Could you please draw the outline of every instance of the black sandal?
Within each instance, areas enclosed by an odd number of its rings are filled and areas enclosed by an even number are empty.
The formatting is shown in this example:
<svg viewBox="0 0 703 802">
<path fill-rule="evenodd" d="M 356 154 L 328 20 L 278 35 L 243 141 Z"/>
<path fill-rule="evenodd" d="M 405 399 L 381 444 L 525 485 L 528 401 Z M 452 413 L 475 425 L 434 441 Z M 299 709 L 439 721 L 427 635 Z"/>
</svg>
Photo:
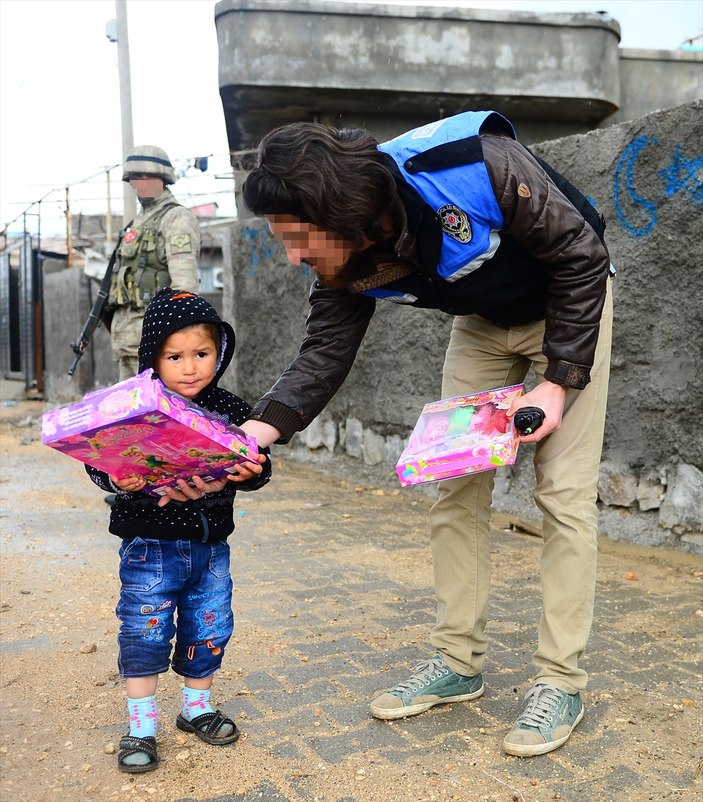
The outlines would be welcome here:
<svg viewBox="0 0 703 802">
<path fill-rule="evenodd" d="M 142 773 L 150 771 L 156 768 L 159 762 L 157 754 L 156 743 L 155 737 L 151 736 L 142 738 L 135 736 L 126 735 L 120 740 L 117 758 L 118 762 L 118 769 L 123 772 L 132 773 Z M 148 763 L 144 764 L 134 764 L 124 763 L 124 758 L 141 752 L 146 754 L 150 759 Z"/>
<path fill-rule="evenodd" d="M 216 745 L 223 745 L 231 743 L 237 740 L 240 734 L 234 721 L 224 716 L 220 711 L 215 711 L 202 714 L 189 721 L 181 713 L 177 717 L 176 722 L 177 728 L 183 731 L 195 733 L 200 739 L 209 744 Z M 218 737 L 217 734 L 224 725 L 231 725 L 232 731 L 229 735 Z"/>
</svg>

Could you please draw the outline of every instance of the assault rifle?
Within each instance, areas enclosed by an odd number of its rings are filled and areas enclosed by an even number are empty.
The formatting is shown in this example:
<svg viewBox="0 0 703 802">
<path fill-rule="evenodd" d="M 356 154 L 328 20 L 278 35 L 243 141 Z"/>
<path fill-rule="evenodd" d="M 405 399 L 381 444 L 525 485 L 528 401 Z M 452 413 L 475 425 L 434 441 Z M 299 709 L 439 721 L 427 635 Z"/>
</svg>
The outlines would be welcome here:
<svg viewBox="0 0 703 802">
<path fill-rule="evenodd" d="M 122 235 L 121 234 L 111 256 L 105 274 L 102 279 L 99 291 L 88 317 L 80 333 L 75 341 L 70 344 L 75 355 L 68 372 L 68 376 L 73 376 L 79 361 L 87 348 L 94 332 L 105 316 L 105 310 L 111 285 L 112 276 Z"/>
</svg>

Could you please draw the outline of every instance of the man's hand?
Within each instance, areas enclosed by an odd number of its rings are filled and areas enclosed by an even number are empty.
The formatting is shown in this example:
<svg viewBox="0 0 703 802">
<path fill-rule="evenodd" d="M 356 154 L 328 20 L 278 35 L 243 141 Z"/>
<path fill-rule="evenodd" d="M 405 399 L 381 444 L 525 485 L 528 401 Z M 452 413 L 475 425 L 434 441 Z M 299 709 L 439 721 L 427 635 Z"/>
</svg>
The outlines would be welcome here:
<svg viewBox="0 0 703 802">
<path fill-rule="evenodd" d="M 255 462 L 241 462 L 229 469 L 226 479 L 235 482 L 245 482 L 261 473 L 264 465 L 267 459 L 267 455 L 259 453 L 255 458 L 259 461 Z"/>
<path fill-rule="evenodd" d="M 511 419 L 520 408 L 531 406 L 539 407 L 545 412 L 545 418 L 543 423 L 533 434 L 520 436 L 520 443 L 526 443 L 537 442 L 543 439 L 552 432 L 560 428 L 566 393 L 566 388 L 548 381 L 544 381 L 536 386 L 533 390 L 518 398 L 513 402 L 507 414 Z"/>
<path fill-rule="evenodd" d="M 278 440 L 281 436 L 281 432 L 277 429 L 269 424 L 257 420 L 249 419 L 240 426 L 246 433 L 254 437 L 259 447 L 263 448 L 270 445 Z"/>
</svg>

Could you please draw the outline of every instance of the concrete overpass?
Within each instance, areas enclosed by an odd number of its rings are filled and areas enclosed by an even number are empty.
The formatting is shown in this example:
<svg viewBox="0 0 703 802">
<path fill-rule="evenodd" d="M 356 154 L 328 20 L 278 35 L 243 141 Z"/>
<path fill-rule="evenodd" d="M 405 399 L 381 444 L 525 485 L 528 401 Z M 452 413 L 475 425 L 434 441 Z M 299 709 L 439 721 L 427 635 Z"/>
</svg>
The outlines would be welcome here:
<svg viewBox="0 0 703 802">
<path fill-rule="evenodd" d="M 382 139 L 419 124 L 471 108 L 496 108 L 516 123 L 522 141 L 549 139 L 593 129 L 620 107 L 619 53 L 620 27 L 614 19 L 602 13 L 541 14 L 434 6 L 385 6 L 324 0 L 223 0 L 216 5 L 215 16 L 219 47 L 219 81 L 231 151 L 252 147 L 261 135 L 275 125 L 296 120 L 316 120 L 335 125 L 367 127 Z"/>
</svg>

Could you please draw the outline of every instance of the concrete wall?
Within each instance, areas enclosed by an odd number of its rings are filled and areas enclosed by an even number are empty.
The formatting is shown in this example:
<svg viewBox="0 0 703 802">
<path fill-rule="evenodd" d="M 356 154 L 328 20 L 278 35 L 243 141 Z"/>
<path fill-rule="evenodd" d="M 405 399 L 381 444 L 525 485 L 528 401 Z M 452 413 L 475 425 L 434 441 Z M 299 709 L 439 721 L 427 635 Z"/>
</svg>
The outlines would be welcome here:
<svg viewBox="0 0 703 802">
<path fill-rule="evenodd" d="M 669 545 L 689 550 L 703 547 L 703 355 L 703 284 L 701 154 L 701 101 L 601 130 L 540 144 L 534 148 L 583 189 L 608 218 L 607 240 L 619 274 L 613 285 L 616 308 L 612 378 L 600 493 L 602 527 L 612 538 Z M 297 438 L 295 447 L 321 455 L 345 453 L 374 468 L 377 478 L 393 482 L 395 460 L 424 403 L 439 397 L 441 367 L 451 319 L 441 313 L 380 303 L 349 379 L 319 420 Z M 232 386 L 253 401 L 268 388 L 295 353 L 303 335 L 311 275 L 288 264 L 282 250 L 260 220 L 246 220 L 232 228 L 230 246 L 225 252 L 224 310 L 239 332 Z M 498 471 L 496 508 L 536 518 L 538 514 L 530 498 L 531 472 L 529 447 L 523 448 L 517 467 Z"/>
<path fill-rule="evenodd" d="M 607 240 L 619 273 L 614 285 L 616 312 L 610 404 L 606 431 L 601 487 L 601 526 L 614 538 L 694 549 L 703 542 L 703 456 L 703 312 L 701 143 L 701 101 L 605 129 L 535 145 L 536 150 L 584 189 L 608 218 Z M 320 419 L 298 437 L 293 447 L 312 459 L 346 453 L 381 480 L 396 485 L 393 466 L 424 402 L 439 397 L 441 366 L 451 320 L 441 313 L 380 303 L 350 378 Z M 265 391 L 296 352 L 304 332 L 310 274 L 287 263 L 283 251 L 259 220 L 248 220 L 232 227 L 224 240 L 225 292 L 209 298 L 237 328 L 239 347 L 224 383 L 253 402 Z M 45 276 L 46 394 L 52 404 L 69 403 L 91 389 L 111 383 L 118 376 L 106 331 L 100 327 L 73 380 L 65 375 L 72 358 L 70 347 L 90 309 L 96 290 L 78 269 L 64 270 Z M 496 508 L 538 518 L 531 500 L 530 452 L 525 447 L 515 468 L 499 471 L 495 500 Z"/>
<path fill-rule="evenodd" d="M 100 285 L 87 277 L 82 270 L 72 268 L 44 274 L 45 396 L 53 404 L 71 403 L 91 390 L 114 383 L 118 378 L 117 364 L 112 357 L 109 334 L 102 324 L 97 328 L 91 343 L 79 362 L 73 377 L 66 375 L 74 356 L 70 346 L 77 338 L 89 314 Z"/>
<path fill-rule="evenodd" d="M 606 235 L 611 254 L 619 273 L 614 283 L 616 306 L 608 422 L 605 437 L 600 495 L 605 503 L 603 521 L 609 532 L 647 541 L 660 535 L 659 528 L 671 530 L 686 542 L 703 544 L 703 539 L 691 533 L 703 531 L 703 289 L 703 196 L 702 101 L 698 101 L 601 131 L 542 144 L 534 149 L 576 182 L 595 201 L 608 220 Z"/>
</svg>

